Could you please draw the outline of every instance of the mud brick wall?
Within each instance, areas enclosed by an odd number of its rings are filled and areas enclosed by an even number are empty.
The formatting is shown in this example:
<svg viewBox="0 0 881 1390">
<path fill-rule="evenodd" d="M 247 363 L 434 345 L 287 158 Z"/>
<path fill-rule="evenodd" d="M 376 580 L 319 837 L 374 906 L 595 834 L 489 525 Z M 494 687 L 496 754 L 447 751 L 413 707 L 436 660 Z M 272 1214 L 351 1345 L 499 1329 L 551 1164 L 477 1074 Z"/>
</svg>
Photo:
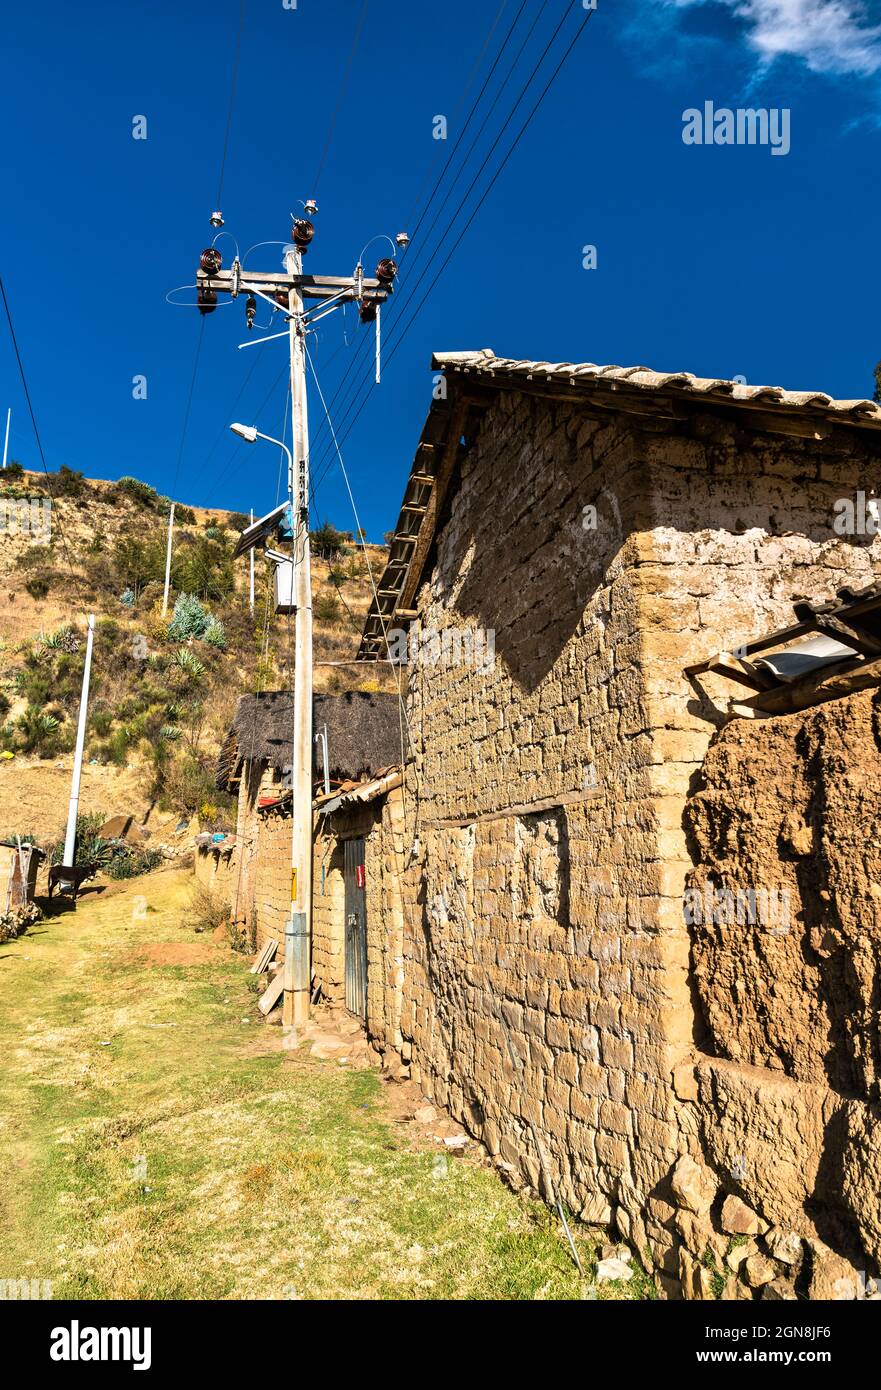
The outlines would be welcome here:
<svg viewBox="0 0 881 1390">
<path fill-rule="evenodd" d="M 645 774 L 669 897 L 659 904 L 666 938 L 688 960 L 697 1009 L 691 1011 L 692 1047 L 681 1054 L 696 1065 L 673 1070 L 680 1096 L 677 1119 L 685 1152 L 700 1168 L 700 1216 L 662 1183 L 647 1228 L 658 1253 L 673 1236 L 664 1258 L 689 1297 L 708 1296 L 701 1261 L 714 1246 L 719 1269 L 740 1298 L 773 1283 L 780 1296 L 821 1296 L 837 1279 L 852 1288 L 856 1270 L 868 1267 L 853 1225 L 833 1214 L 816 1222 L 809 1213 L 833 1193 L 832 1210 L 856 1178 L 842 1162 L 842 1125 L 866 1140 L 866 1106 L 843 1113 L 826 1088 L 833 1069 L 797 1061 L 789 1049 L 806 1017 L 821 1027 L 826 1006 L 808 965 L 812 952 L 796 891 L 794 934 L 780 936 L 743 925 L 740 962 L 723 965 L 703 930 L 686 922 L 681 897 L 686 886 L 778 893 L 816 872 L 815 846 L 804 856 L 804 756 L 783 753 L 803 716 L 727 726 L 710 764 L 725 759 L 739 771 L 712 809 L 706 800 L 688 806 L 732 686 L 717 678 L 688 681 L 683 666 L 791 622 L 793 600 L 831 597 L 845 584 L 858 588 L 878 579 L 881 541 L 871 537 L 838 537 L 832 527 L 835 500 L 874 490 L 879 472 L 878 446 L 870 433 L 835 428 L 825 440 L 811 440 L 757 433 L 708 412 L 691 420 L 688 437 L 635 435 L 650 490 L 651 527 L 639 538 L 639 606 L 646 721 L 652 748 Z M 873 816 L 851 794 L 861 777 L 856 749 L 861 737 L 853 727 L 837 758 L 852 840 L 869 835 Z M 726 1198 L 746 1202 L 754 1217 L 743 1216 L 752 1241 L 736 1271 L 724 1264 L 730 1231 L 721 1218 Z M 769 838 L 766 820 L 772 801 L 755 794 L 760 783 L 773 783 L 794 814 Z M 835 735 L 837 705 L 807 716 L 818 758 L 822 738 Z M 716 823 L 715 855 L 696 880 L 691 874 L 695 859 L 708 851 L 707 817 Z M 783 1144 L 795 1180 L 766 1181 L 778 1169 Z M 861 951 L 838 957 L 843 972 L 859 971 Z M 723 1014 L 743 1020 L 722 1047 Z M 833 914 L 846 886 L 842 876 L 830 889 Z M 754 849 L 725 863 L 725 854 L 752 841 Z M 824 1120 L 837 1131 L 815 1147 Z M 797 1258 L 778 1260 L 788 1239 Z M 792 1022 L 788 1035 L 774 1030 L 786 1015 Z M 737 1003 L 731 1009 L 731 976 L 737 979 Z M 755 1021 L 765 1018 L 760 1042 Z M 856 1185 L 865 1197 L 866 1174 Z"/>
<path fill-rule="evenodd" d="M 329 1003 L 342 1004 L 345 998 L 345 928 L 344 839 L 364 838 L 368 969 L 367 978 L 367 1031 L 378 1050 L 407 1051 L 400 1029 L 403 976 L 403 917 L 401 880 L 406 856 L 402 791 L 397 788 L 383 798 L 356 808 L 341 810 L 331 817 L 315 815 L 313 865 L 312 977 Z M 251 891 L 258 946 L 272 938 L 283 952 L 285 927 L 290 911 L 291 820 L 287 808 L 257 811 L 258 798 L 274 795 L 281 789 L 277 772 L 263 765 L 240 794 L 239 843 L 249 847 L 239 898 L 241 914 L 245 909 L 246 893 Z"/>
<path fill-rule="evenodd" d="M 759 434 L 712 411 L 651 427 L 563 402 L 505 392 L 487 409 L 441 526 L 431 573 L 417 599 L 421 631 L 472 628 L 495 631 L 496 661 L 484 670 L 462 663 L 411 666 L 408 693 L 419 806 L 419 858 L 407 874 L 404 899 L 405 984 L 401 1028 L 417 1080 L 484 1140 L 506 1170 L 541 1187 L 531 1123 L 544 1140 L 555 1190 L 588 1220 L 613 1220 L 673 1297 L 745 1296 L 773 1281 L 786 1294 L 795 1276 L 767 1247 L 775 1228 L 759 1214 L 736 1218 L 764 1226 L 750 1285 L 725 1263 L 732 1232 L 722 1228 L 722 1203 L 738 1196 L 737 1180 L 710 1150 L 705 1119 L 722 1113 L 701 1050 L 707 1029 L 692 1000 L 692 942 L 683 911 L 683 892 L 693 863 L 684 823 L 685 804 L 722 715 L 712 695 L 684 677 L 683 666 L 789 620 L 793 600 L 872 580 L 879 544 L 842 540 L 832 532 L 833 501 L 873 482 L 878 465 L 861 432 L 837 428 L 823 441 Z M 583 526 L 587 504 L 597 507 L 597 528 Z M 714 1278 L 705 1266 L 708 1248 L 720 1264 Z"/>
<path fill-rule="evenodd" d="M 344 851 L 342 843 L 327 820 L 319 815 L 316 819 L 316 830 L 314 846 L 313 880 L 312 965 L 313 976 L 321 985 L 323 997 L 333 1004 L 344 1003 L 345 933 Z"/>
<path fill-rule="evenodd" d="M 365 907 L 367 934 L 367 1033 L 377 1050 L 401 1052 L 403 1041 L 400 1030 L 403 977 L 403 917 L 401 881 L 405 859 L 403 801 L 401 789 L 394 789 L 386 796 L 360 807 L 342 808 L 327 821 L 320 817 L 316 836 L 315 875 L 313 883 L 313 972 L 327 997 L 336 1002 L 344 1001 L 345 933 L 344 841 L 355 837 L 364 839 Z M 325 894 L 322 899 L 320 863 L 325 865 Z"/>
<path fill-rule="evenodd" d="M 197 846 L 194 862 L 194 871 L 197 881 L 212 892 L 217 894 L 230 903 L 235 895 L 238 879 L 236 846 L 225 853 L 221 853 L 208 846 Z"/>
<path fill-rule="evenodd" d="M 776 1104 L 801 1105 L 800 1121 L 784 1127 L 787 1162 L 780 1161 L 781 1126 L 755 1125 L 754 1116 L 767 1110 L 765 1087 L 757 1108 L 752 1097 L 736 1091 L 723 1113 L 724 1125 L 714 1123 L 711 1103 L 706 1124 L 708 1144 L 724 1160 L 731 1151 L 742 1153 L 739 1190 L 764 1216 L 851 1251 L 861 1268 L 881 1263 L 881 1166 L 864 1160 L 879 1139 L 878 1102 L 881 1095 L 878 983 L 881 976 L 881 799 L 877 770 L 881 747 L 881 692 L 867 690 L 805 712 L 756 723 L 739 720 L 725 728 L 709 748 L 700 788 L 687 804 L 686 821 L 697 846 L 698 863 L 688 880 L 701 892 L 708 881 L 721 884 L 784 880 L 791 904 L 788 926 L 707 921 L 693 928 L 694 979 L 705 1036 L 703 1052 L 748 1066 L 756 1078 L 777 1072 Z M 707 1085 L 712 1098 L 721 1084 L 708 1072 Z M 751 1122 L 744 1123 L 744 1101 L 752 1106 Z"/>
</svg>

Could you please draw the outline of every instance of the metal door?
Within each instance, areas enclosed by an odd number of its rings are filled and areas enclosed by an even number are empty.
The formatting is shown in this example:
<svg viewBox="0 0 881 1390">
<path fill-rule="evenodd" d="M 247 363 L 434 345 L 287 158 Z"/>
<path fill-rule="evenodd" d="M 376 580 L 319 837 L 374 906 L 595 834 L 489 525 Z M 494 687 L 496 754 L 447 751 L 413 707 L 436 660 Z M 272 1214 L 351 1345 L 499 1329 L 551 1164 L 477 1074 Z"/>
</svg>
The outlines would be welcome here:
<svg viewBox="0 0 881 1390">
<path fill-rule="evenodd" d="M 364 840 L 360 838 L 344 841 L 345 927 L 345 1002 L 348 1010 L 366 1020 L 367 974 L 366 906 Z"/>
</svg>

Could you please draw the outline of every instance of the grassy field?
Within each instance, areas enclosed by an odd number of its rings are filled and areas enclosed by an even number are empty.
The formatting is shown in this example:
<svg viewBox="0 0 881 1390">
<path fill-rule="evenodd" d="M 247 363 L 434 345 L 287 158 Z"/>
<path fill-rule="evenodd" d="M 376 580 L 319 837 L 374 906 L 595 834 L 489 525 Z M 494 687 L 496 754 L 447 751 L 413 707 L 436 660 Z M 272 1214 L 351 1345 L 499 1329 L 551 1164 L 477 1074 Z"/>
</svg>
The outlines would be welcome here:
<svg viewBox="0 0 881 1390">
<path fill-rule="evenodd" d="M 259 1023 L 247 962 L 188 925 L 189 874 L 176 869 L 84 897 L 77 909 L 38 923 L 30 934 L 0 947 L 0 1142 L 5 1161 L 0 1194 L 0 1279 L 50 1280 L 52 1297 L 145 1299 L 557 1299 L 645 1297 L 650 1291 L 643 1275 L 616 1286 L 579 1279 L 555 1221 L 542 1205 L 521 1201 L 477 1160 L 450 1159 L 419 1146 L 387 1110 L 384 1087 L 375 1072 L 351 1070 L 280 1048 L 280 1030 Z M 586 1270 L 595 1270 L 595 1246 L 586 1233 L 578 1239 Z"/>
</svg>

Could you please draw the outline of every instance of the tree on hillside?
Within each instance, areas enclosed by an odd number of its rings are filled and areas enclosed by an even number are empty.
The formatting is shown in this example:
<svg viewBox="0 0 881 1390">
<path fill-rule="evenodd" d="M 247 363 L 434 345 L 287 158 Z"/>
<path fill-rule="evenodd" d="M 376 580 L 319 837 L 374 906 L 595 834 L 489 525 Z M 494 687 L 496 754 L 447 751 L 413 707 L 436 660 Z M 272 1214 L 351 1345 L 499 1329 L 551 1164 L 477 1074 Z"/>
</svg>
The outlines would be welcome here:
<svg viewBox="0 0 881 1390">
<path fill-rule="evenodd" d="M 310 534 L 313 553 L 325 559 L 330 560 L 341 554 L 345 550 L 344 537 L 340 532 L 326 521 Z"/>
</svg>

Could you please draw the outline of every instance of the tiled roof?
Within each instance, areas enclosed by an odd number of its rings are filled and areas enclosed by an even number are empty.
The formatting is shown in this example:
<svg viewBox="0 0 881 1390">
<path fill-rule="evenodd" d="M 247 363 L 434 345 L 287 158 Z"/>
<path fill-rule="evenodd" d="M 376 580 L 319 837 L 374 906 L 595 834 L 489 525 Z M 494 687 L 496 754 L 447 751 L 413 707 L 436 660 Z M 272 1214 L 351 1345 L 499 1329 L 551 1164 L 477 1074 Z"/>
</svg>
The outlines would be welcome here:
<svg viewBox="0 0 881 1390">
<path fill-rule="evenodd" d="M 660 413 L 702 402 L 762 413 L 755 428 L 821 437 L 833 425 L 881 428 L 881 404 L 866 400 L 838 400 L 821 391 L 793 391 L 775 386 L 752 385 L 716 378 L 700 378 L 686 372 L 662 373 L 645 367 L 523 360 L 498 357 L 489 349 L 433 354 L 432 370 L 442 371 L 452 385 L 459 379 L 466 396 L 468 387 L 546 392 L 584 398 L 611 409 L 652 411 L 652 397 Z M 376 597 L 367 613 L 358 659 L 375 660 L 386 656 L 386 632 L 413 617 L 409 607 L 439 519 L 450 474 L 448 455 L 458 441 L 457 391 L 451 388 L 448 399 L 434 399 L 420 438 L 385 570 Z"/>
<path fill-rule="evenodd" d="M 489 382 L 494 378 L 501 378 L 496 384 L 516 385 L 517 380 L 589 388 L 606 383 L 610 388 L 648 392 L 669 391 L 695 396 L 716 396 L 738 404 L 779 405 L 847 417 L 850 423 L 881 426 L 881 405 L 866 399 L 839 400 L 821 391 L 794 391 L 776 386 L 744 384 L 726 379 L 697 377 L 687 372 L 663 373 L 641 366 L 622 366 L 509 359 L 496 357 L 490 348 L 466 352 L 437 353 L 432 358 L 432 368 L 451 374 L 471 374 Z"/>
</svg>

